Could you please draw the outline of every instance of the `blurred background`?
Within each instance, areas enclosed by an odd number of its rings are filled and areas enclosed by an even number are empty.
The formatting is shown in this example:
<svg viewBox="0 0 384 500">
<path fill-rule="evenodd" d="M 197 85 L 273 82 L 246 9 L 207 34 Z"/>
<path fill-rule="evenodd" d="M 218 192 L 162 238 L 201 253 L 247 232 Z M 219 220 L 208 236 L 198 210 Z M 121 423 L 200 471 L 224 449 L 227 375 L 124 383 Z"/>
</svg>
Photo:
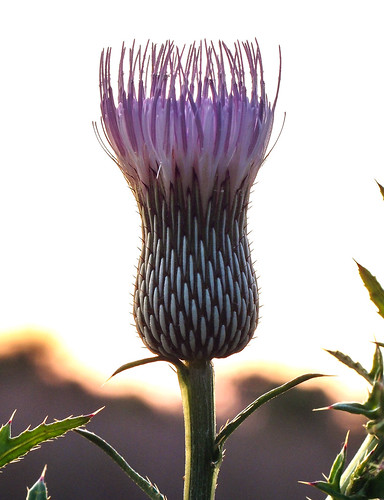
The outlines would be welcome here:
<svg viewBox="0 0 384 500">
<path fill-rule="evenodd" d="M 104 154 L 94 136 L 91 122 L 99 119 L 98 65 L 101 49 L 111 45 L 115 69 L 122 43 L 172 40 L 181 45 L 202 39 L 231 43 L 257 37 L 262 52 L 268 96 L 274 98 L 279 67 L 278 46 L 283 50 L 282 85 L 275 118 L 275 139 L 287 112 L 285 127 L 277 145 L 260 172 L 252 196 L 249 225 L 261 291 L 262 317 L 255 340 L 240 354 L 216 362 L 219 419 L 223 422 L 268 387 L 310 370 L 338 376 L 312 383 L 272 404 L 242 428 L 238 437 L 230 440 L 219 482 L 218 497 L 223 500 L 318 497 L 296 481 L 320 479 L 339 449 L 348 427 L 359 433 L 362 422 L 310 411 L 339 399 L 364 398 L 367 387 L 322 349 L 340 349 L 369 367 L 375 338 L 382 341 L 383 325 L 358 276 L 353 257 L 384 282 L 382 223 L 384 204 L 374 180 L 384 183 L 382 145 L 384 101 L 382 1 L 300 1 L 238 2 L 226 5 L 216 0 L 183 5 L 172 0 L 144 3 L 118 0 L 58 3 L 20 0 L 2 7 L 0 38 L 2 50 L 0 162 L 0 316 L 1 424 L 17 409 L 14 432 L 39 423 L 47 415 L 60 419 L 70 414 L 87 413 L 106 405 L 89 428 L 109 439 L 141 473 L 149 475 L 172 500 L 181 497 L 183 466 L 183 433 L 176 376 L 165 362 L 138 368 L 103 384 L 117 366 L 148 355 L 136 334 L 131 313 L 135 267 L 139 253 L 140 223 L 132 195 L 117 167 Z M 7 467 L 0 479 L 0 498 L 24 498 L 26 485 L 32 485 L 48 462 L 47 482 L 53 499 L 143 498 L 112 465 L 75 434 L 29 455 L 20 464 Z"/>
<path fill-rule="evenodd" d="M 138 472 L 149 477 L 170 500 L 182 499 L 184 464 L 184 433 L 180 404 L 174 407 L 154 404 L 132 395 L 112 396 L 106 392 L 87 390 L 79 381 L 58 377 L 56 370 L 47 369 L 46 360 L 56 353 L 38 340 L 29 339 L 0 358 L 0 390 L 2 423 L 7 422 L 14 408 L 18 408 L 12 423 L 12 433 L 19 434 L 30 424 L 37 426 L 49 412 L 49 420 L 91 412 L 105 406 L 87 427 L 113 445 Z M 309 495 L 312 500 L 324 499 L 325 495 L 297 482 L 321 479 L 321 471 L 327 473 L 346 436 L 347 428 L 351 431 L 348 449 L 351 458 L 363 437 L 363 420 L 359 417 L 344 418 L 342 414 L 311 410 L 329 405 L 331 399 L 318 388 L 294 390 L 264 406 L 245 422 L 227 442 L 225 457 L 219 476 L 217 500 L 274 500 L 279 497 L 288 500 L 304 499 Z M 46 479 L 51 500 L 143 500 L 148 497 L 100 450 L 76 433 L 68 433 L 64 438 L 42 445 L 41 449 L 29 453 L 20 463 L 7 465 L 0 477 L 0 498 L 8 500 L 25 499 L 26 486 L 31 487 L 39 477 L 44 465 L 48 464 Z M 218 410 L 218 426 L 224 425 L 228 417 L 233 417 L 254 399 L 277 384 L 277 380 L 238 370 L 237 374 L 223 375 L 217 379 Z"/>
</svg>

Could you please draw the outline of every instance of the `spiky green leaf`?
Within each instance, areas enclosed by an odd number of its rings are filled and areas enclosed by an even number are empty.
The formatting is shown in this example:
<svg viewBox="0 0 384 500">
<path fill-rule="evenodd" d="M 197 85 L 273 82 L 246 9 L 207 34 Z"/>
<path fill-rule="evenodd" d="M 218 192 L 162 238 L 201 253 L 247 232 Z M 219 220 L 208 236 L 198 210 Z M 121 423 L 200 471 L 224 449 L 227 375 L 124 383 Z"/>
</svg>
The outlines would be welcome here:
<svg viewBox="0 0 384 500">
<path fill-rule="evenodd" d="M 303 484 L 307 484 L 313 486 L 327 494 L 333 499 L 343 499 L 347 498 L 341 491 L 341 477 L 345 466 L 347 445 L 348 439 L 348 434 L 347 434 L 345 442 L 341 450 L 334 461 L 331 468 L 327 481 L 303 482 Z"/>
<path fill-rule="evenodd" d="M 351 498 L 349 497 L 348 497 L 338 491 L 331 485 L 328 482 L 324 481 L 314 481 L 316 482 L 307 483 L 303 483 L 314 487 L 327 494 L 331 498 L 334 500 L 347 500 Z"/>
<path fill-rule="evenodd" d="M 45 483 L 45 479 L 46 465 L 38 481 L 33 485 L 31 489 L 28 489 L 26 500 L 48 500 L 48 493 L 47 488 Z"/>
<path fill-rule="evenodd" d="M 345 466 L 347 446 L 348 440 L 348 434 L 347 434 L 345 442 L 340 452 L 337 456 L 332 465 L 329 476 L 328 481 L 329 483 L 340 491 L 340 484 L 341 476 Z"/>
<path fill-rule="evenodd" d="M 39 425 L 33 429 L 27 429 L 17 436 L 11 437 L 11 426 L 14 413 L 7 423 L 0 428 L 0 468 L 23 457 L 28 452 L 38 447 L 42 442 L 54 439 L 63 435 L 70 430 L 83 426 L 88 423 L 95 414 L 95 413 L 83 416 L 66 418 L 66 419 L 47 424 L 45 420 Z"/>
<path fill-rule="evenodd" d="M 376 277 L 371 274 L 368 270 L 358 263 L 356 262 L 361 277 L 373 303 L 377 306 L 379 314 L 384 318 L 384 290 L 381 286 Z"/>
<path fill-rule="evenodd" d="M 373 380 L 371 376 L 365 368 L 358 362 L 353 361 L 348 355 L 346 355 L 339 351 L 326 350 L 326 352 L 327 352 L 333 356 L 345 365 L 354 370 L 360 375 L 365 378 L 368 382 L 372 384 Z"/>
<path fill-rule="evenodd" d="M 378 417 L 380 413 L 380 408 L 376 407 L 377 408 L 368 408 L 366 404 L 362 404 L 357 402 L 344 402 L 340 403 L 335 403 L 328 408 L 340 411 L 349 412 L 347 413 L 362 415 L 370 419 L 374 419 Z"/>
<path fill-rule="evenodd" d="M 382 380 L 383 376 L 383 358 L 380 347 L 377 343 L 376 345 L 371 372 L 369 375 L 372 380 L 373 381 Z"/>
<path fill-rule="evenodd" d="M 336 489 L 326 481 L 317 481 L 313 482 L 302 482 L 308 485 L 313 486 L 328 495 L 326 500 L 368 500 L 372 498 L 362 493 L 359 493 L 350 495 L 346 495 L 342 493 Z"/>
</svg>

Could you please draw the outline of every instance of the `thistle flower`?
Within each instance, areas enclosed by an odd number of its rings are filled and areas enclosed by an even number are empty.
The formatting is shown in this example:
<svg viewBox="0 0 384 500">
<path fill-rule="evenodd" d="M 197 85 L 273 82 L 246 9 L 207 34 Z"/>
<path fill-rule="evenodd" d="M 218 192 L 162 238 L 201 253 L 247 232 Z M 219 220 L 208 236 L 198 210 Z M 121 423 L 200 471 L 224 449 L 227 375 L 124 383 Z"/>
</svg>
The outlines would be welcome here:
<svg viewBox="0 0 384 500">
<path fill-rule="evenodd" d="M 246 219 L 250 190 L 265 156 L 272 129 L 276 99 L 272 105 L 266 97 L 261 56 L 257 43 L 237 43 L 231 51 L 224 43 L 191 45 L 188 51 L 169 42 L 162 45 L 135 49 L 134 44 L 128 54 L 128 74 L 125 86 L 123 67 L 127 49 L 123 46 L 118 74 L 118 98 L 114 100 L 110 72 L 111 48 L 102 53 L 100 67 L 101 106 L 103 129 L 112 153 L 105 147 L 124 175 L 136 198 L 142 221 L 143 248 L 139 262 L 134 299 L 134 317 L 140 337 L 151 351 L 166 357 L 189 360 L 225 357 L 243 349 L 251 339 L 257 326 L 259 305 L 256 278 L 250 258 L 250 252 L 246 229 Z M 245 80 L 249 71 L 250 93 L 246 91 Z"/>
</svg>

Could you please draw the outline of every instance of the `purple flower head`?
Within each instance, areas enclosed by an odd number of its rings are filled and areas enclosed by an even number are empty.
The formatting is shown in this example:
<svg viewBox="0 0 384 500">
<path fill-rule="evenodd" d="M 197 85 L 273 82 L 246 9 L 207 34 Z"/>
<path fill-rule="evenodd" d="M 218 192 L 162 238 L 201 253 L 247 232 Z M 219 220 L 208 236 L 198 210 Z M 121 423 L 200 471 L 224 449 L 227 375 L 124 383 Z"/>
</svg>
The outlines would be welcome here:
<svg viewBox="0 0 384 500">
<path fill-rule="evenodd" d="M 142 220 L 143 246 L 139 262 L 134 299 L 134 316 L 139 335 L 150 350 L 165 357 L 189 360 L 225 357 L 243 349 L 252 338 L 257 325 L 259 306 L 256 278 L 251 260 L 246 228 L 246 220 L 250 189 L 264 160 L 272 129 L 277 95 L 273 104 L 268 101 L 265 90 L 261 57 L 257 43 L 237 43 L 232 51 L 221 41 L 217 47 L 203 43 L 180 49 L 168 41 L 158 49 L 155 45 L 130 49 L 128 55 L 128 70 L 125 83 L 123 67 L 127 49 L 123 46 L 119 68 L 118 95 L 115 101 L 111 84 L 111 49 L 102 54 L 100 68 L 101 105 L 103 129 L 112 153 L 104 146 L 109 154 L 119 166 L 135 195 Z"/>
<path fill-rule="evenodd" d="M 276 99 L 273 105 L 268 101 L 265 91 L 262 62 L 258 45 L 250 43 L 237 43 L 232 51 L 221 41 L 217 47 L 203 43 L 180 49 L 171 42 L 167 42 L 158 49 L 156 45 L 140 47 L 135 51 L 134 44 L 128 53 L 128 71 L 125 84 L 123 67 L 127 49 L 123 46 L 120 60 L 117 102 L 113 95 L 110 71 L 111 49 L 102 54 L 100 69 L 101 107 L 106 136 L 116 156 L 116 161 L 139 199 L 152 181 L 160 183 L 167 197 L 178 174 L 185 194 L 196 178 L 199 186 L 201 198 L 204 208 L 216 186 L 229 178 L 232 196 L 241 186 L 250 188 L 264 159 L 272 129 Z M 248 72 L 250 79 L 250 87 L 248 93 L 245 85 Z"/>
</svg>

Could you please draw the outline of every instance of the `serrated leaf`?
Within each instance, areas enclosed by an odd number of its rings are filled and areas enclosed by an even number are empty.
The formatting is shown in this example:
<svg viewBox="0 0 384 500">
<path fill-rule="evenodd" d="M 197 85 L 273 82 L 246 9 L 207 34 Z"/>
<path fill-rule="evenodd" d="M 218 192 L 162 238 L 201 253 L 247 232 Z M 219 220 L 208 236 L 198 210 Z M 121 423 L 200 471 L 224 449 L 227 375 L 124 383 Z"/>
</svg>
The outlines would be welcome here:
<svg viewBox="0 0 384 500">
<path fill-rule="evenodd" d="M 10 463 L 23 457 L 25 454 L 39 446 L 42 442 L 54 439 L 63 435 L 70 430 L 83 426 L 89 422 L 96 413 L 88 415 L 76 417 L 69 417 L 65 419 L 48 424 L 44 421 L 38 426 L 33 429 L 27 429 L 17 436 L 11 437 L 11 426 L 14 413 L 7 423 L 0 428 L 0 468 Z"/>
<path fill-rule="evenodd" d="M 356 262 L 358 267 L 359 273 L 369 293 L 371 301 L 376 305 L 378 309 L 378 313 L 384 318 L 384 291 L 377 279 L 365 268 Z"/>
<path fill-rule="evenodd" d="M 48 493 L 47 488 L 45 483 L 45 479 L 46 465 L 38 481 L 33 485 L 31 489 L 28 489 L 28 492 L 26 500 L 48 500 Z"/>
<path fill-rule="evenodd" d="M 368 382 L 372 384 L 373 381 L 370 375 L 366 369 L 358 362 L 353 361 L 348 355 L 346 355 L 339 351 L 326 350 L 326 351 L 348 367 L 354 370 L 360 375 L 365 378 Z"/>
<path fill-rule="evenodd" d="M 340 491 L 340 482 L 341 476 L 345 466 L 347 445 L 349 433 L 347 433 L 346 439 L 344 444 L 340 452 L 337 456 L 332 465 L 328 480 L 329 483 Z"/>
<path fill-rule="evenodd" d="M 373 381 L 376 380 L 382 379 L 383 373 L 383 358 L 380 347 L 377 343 L 376 345 L 371 372 L 369 375 Z"/>
</svg>

